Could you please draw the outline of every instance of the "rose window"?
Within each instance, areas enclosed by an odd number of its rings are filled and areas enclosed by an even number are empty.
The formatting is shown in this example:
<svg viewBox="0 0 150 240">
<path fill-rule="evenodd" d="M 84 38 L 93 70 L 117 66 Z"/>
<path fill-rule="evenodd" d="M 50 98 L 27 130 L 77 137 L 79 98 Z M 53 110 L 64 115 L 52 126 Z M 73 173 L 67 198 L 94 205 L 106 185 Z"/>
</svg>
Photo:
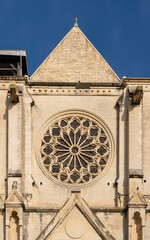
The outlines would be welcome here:
<svg viewBox="0 0 150 240">
<path fill-rule="evenodd" d="M 79 184 L 86 183 L 94 179 L 103 172 L 109 163 L 110 159 L 111 151 L 111 146 L 110 135 L 105 125 L 97 118 L 86 114 L 82 114 L 77 112 L 76 114 L 67 114 L 55 119 L 47 125 L 43 132 L 43 136 L 40 142 L 40 164 L 46 173 L 56 180 L 69 184 Z"/>
</svg>

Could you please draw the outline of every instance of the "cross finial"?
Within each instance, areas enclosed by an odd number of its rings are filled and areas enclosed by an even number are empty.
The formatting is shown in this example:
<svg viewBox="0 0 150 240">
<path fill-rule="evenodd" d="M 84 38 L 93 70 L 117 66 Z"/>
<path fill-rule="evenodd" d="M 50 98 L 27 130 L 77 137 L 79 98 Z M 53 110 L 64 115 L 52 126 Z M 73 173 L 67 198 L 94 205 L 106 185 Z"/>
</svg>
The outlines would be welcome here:
<svg viewBox="0 0 150 240">
<path fill-rule="evenodd" d="M 73 20 L 75 20 L 75 22 L 74 26 L 77 27 L 78 27 L 78 18 L 77 17 Z"/>
</svg>

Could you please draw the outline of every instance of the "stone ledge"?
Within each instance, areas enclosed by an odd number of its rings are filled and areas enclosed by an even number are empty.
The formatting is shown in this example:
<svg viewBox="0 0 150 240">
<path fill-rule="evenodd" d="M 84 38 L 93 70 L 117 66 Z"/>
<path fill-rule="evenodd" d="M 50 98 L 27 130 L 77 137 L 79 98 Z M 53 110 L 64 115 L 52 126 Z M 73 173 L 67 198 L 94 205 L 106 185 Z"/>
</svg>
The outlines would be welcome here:
<svg viewBox="0 0 150 240">
<path fill-rule="evenodd" d="M 106 212 L 117 213 L 124 212 L 125 209 L 122 207 L 98 207 L 100 208 L 96 207 L 98 208 L 89 208 L 94 212 Z M 42 213 L 46 212 L 50 212 L 48 213 L 54 212 L 56 213 L 60 211 L 61 208 L 45 208 L 31 207 L 27 207 L 29 208 L 24 208 L 24 212 L 41 212 L 39 213 L 44 212 Z"/>
<path fill-rule="evenodd" d="M 27 77 L 25 76 L 0 76 L 0 82 L 3 81 L 5 82 L 10 81 L 18 81 L 21 82 L 19 81 L 26 82 L 27 82 Z"/>
<path fill-rule="evenodd" d="M 132 178 L 143 178 L 143 171 L 140 169 L 130 169 L 129 172 L 129 177 Z"/>
<path fill-rule="evenodd" d="M 9 173 L 8 175 L 8 179 L 10 177 L 22 177 L 22 173 Z"/>
<path fill-rule="evenodd" d="M 98 208 L 92 208 L 90 209 L 94 212 L 106 212 L 117 213 L 124 212 L 125 208 L 121 207 L 100 207 Z"/>
<path fill-rule="evenodd" d="M 121 87 L 121 81 L 120 83 L 116 83 L 100 82 L 95 83 L 93 82 L 46 82 L 42 81 L 44 82 L 28 82 L 28 84 L 30 87 L 35 86 L 76 86 L 77 88 L 81 87 L 79 88 L 87 88 L 88 85 L 88 89 L 90 86 L 104 86 L 117 87 Z"/>
</svg>

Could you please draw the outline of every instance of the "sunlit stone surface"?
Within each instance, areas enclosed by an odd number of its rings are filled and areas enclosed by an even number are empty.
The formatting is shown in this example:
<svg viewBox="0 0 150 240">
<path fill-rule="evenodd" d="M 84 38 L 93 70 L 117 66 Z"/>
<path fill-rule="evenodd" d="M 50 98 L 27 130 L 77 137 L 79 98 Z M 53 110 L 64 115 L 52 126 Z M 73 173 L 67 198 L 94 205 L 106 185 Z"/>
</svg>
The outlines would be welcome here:
<svg viewBox="0 0 150 240">
<path fill-rule="evenodd" d="M 150 79 L 124 78 L 120 80 L 107 63 L 76 25 L 75 25 L 66 36 L 30 78 L 26 74 L 26 60 L 24 51 L 14 51 L 8 56 L 9 51 L 0 51 L 0 55 L 5 54 L 5 62 L 0 63 L 0 127 L 0 165 L 1 169 L 0 180 L 0 240 L 67 240 L 72 239 L 89 240 L 150 240 L 150 108 Z M 22 66 L 20 61 L 22 57 Z"/>
</svg>

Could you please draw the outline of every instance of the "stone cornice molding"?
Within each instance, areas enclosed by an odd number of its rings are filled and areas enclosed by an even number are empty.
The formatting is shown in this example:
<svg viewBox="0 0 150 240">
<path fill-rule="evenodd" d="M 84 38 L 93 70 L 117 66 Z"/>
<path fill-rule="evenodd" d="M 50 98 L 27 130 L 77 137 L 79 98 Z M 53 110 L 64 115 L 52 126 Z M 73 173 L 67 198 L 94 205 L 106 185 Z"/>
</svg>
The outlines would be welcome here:
<svg viewBox="0 0 150 240">
<path fill-rule="evenodd" d="M 129 85 L 150 85 L 150 78 L 123 78 L 122 86 L 125 87 L 127 87 Z"/>
</svg>

